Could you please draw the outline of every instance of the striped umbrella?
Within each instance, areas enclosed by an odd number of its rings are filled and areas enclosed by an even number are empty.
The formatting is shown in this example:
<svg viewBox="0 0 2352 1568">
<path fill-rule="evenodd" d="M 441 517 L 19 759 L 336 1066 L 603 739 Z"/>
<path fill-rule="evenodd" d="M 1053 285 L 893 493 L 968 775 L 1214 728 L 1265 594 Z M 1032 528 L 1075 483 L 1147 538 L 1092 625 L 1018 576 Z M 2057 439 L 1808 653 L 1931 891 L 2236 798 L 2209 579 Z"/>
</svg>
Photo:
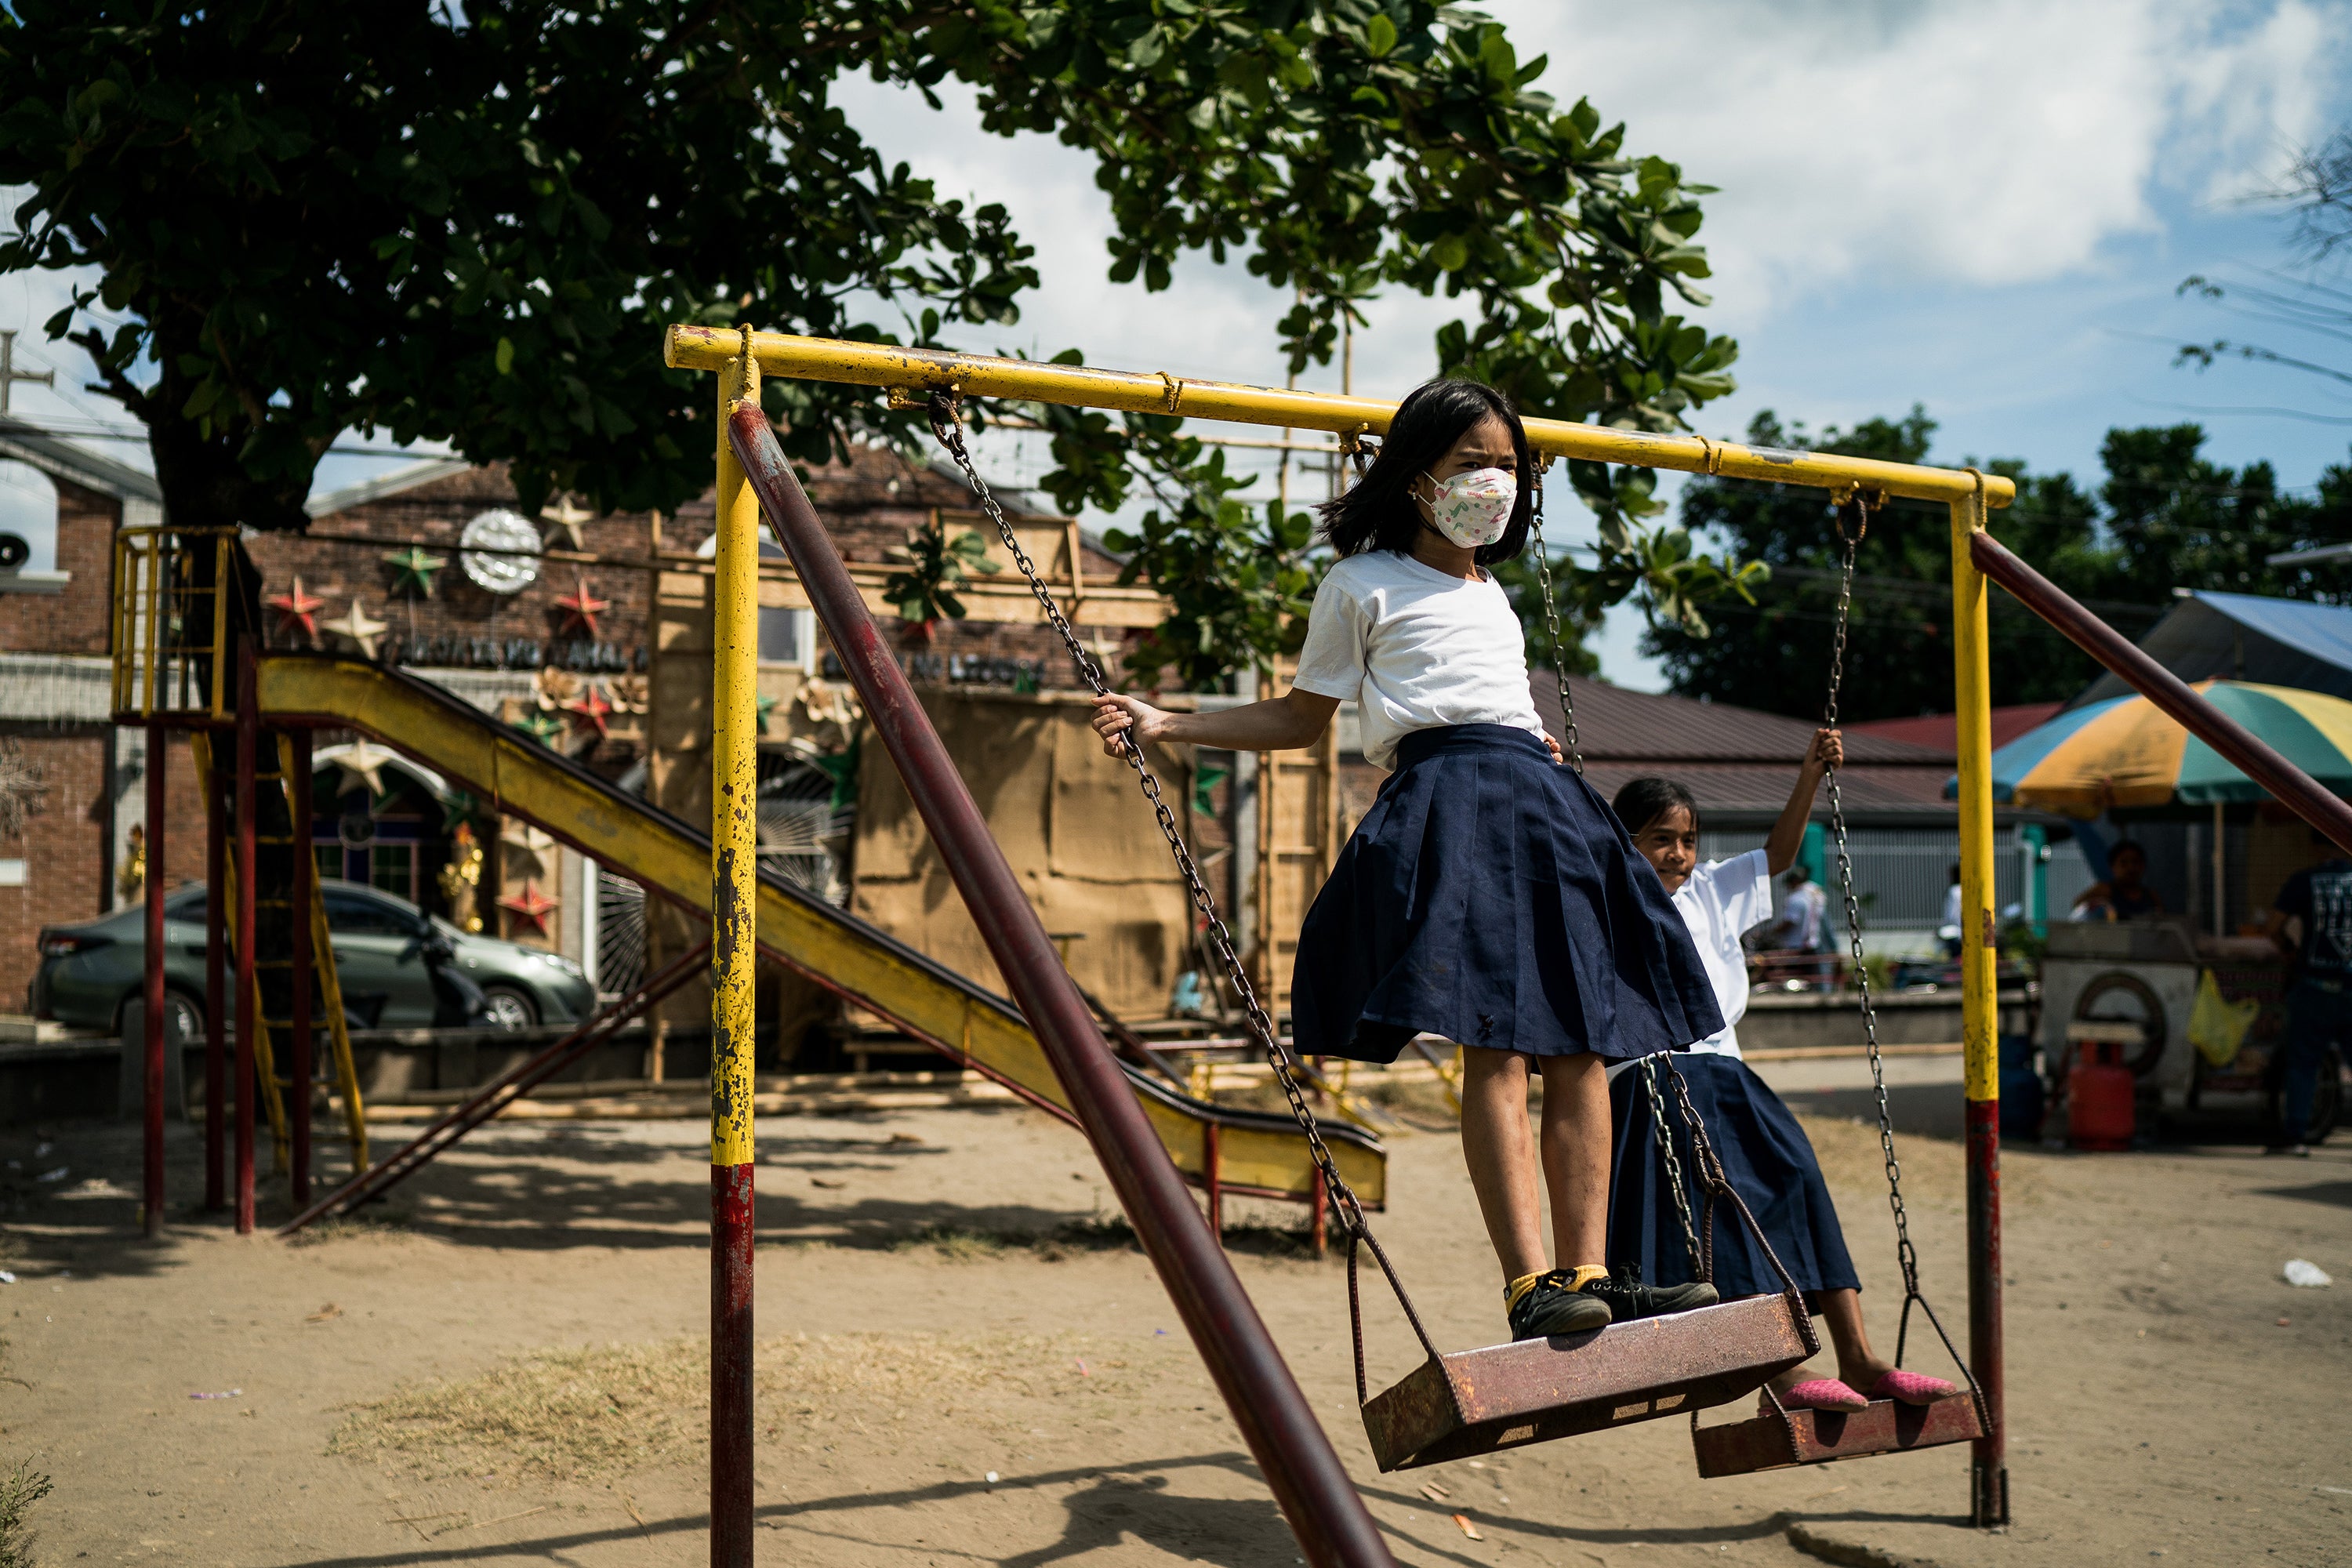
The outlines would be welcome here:
<svg viewBox="0 0 2352 1568">
<path fill-rule="evenodd" d="M 2090 819 L 2106 809 L 2249 803 L 2269 799 L 2267 792 L 2142 696 L 2100 701 L 2062 714 L 1995 751 L 1991 760 L 1995 800 Z M 2352 702 L 2303 689 L 2214 679 L 2196 684 L 2194 689 L 2323 785 L 2340 795 L 2352 795 Z"/>
</svg>

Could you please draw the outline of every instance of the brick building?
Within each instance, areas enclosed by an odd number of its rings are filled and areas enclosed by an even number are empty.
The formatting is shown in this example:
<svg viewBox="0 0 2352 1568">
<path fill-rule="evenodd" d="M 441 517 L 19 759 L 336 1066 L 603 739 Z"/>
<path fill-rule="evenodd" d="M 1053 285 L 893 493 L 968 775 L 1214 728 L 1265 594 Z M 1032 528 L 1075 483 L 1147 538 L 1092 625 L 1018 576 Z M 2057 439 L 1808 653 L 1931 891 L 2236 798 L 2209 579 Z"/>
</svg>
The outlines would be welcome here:
<svg viewBox="0 0 2352 1568">
<path fill-rule="evenodd" d="M 687 795 L 698 771 L 709 679 L 707 631 L 696 663 L 715 511 L 708 495 L 671 514 L 593 516 L 567 498 L 525 517 L 502 468 L 433 459 L 314 499 L 307 534 L 249 536 L 246 547 L 261 577 L 267 644 L 360 654 L 404 666 L 635 789 L 668 747 Z M 110 724 L 110 598 L 115 531 L 162 521 L 161 494 L 150 477 L 0 417 L 0 453 L 55 492 L 54 519 L 16 572 L 0 572 L 0 787 L 20 796 L 22 830 L 0 839 L 0 1012 L 22 1005 L 39 926 L 90 919 L 137 896 L 145 736 Z M 952 535 L 979 522 L 961 478 L 874 447 L 810 475 L 810 495 L 873 602 L 911 531 L 938 520 Z M 343 800 L 318 819 L 322 871 L 372 881 L 439 913 L 454 792 L 426 771 L 395 760 L 365 813 Z M 901 630 L 909 673 L 930 683 L 1030 689 L 1070 684 L 1068 661 L 1014 573 L 974 574 L 963 621 Z M 608 878 L 511 822 L 490 834 L 480 910 L 499 922 L 497 895 L 524 888 L 557 907 L 553 919 L 495 931 L 596 963 Z M 790 765 L 803 688 L 822 691 L 829 659 L 796 585 L 777 562 L 761 594 L 761 690 L 781 710 L 763 729 L 763 764 Z M 1024 494 L 1003 499 L 1031 552 L 1056 581 L 1100 598 L 1150 599 L 1111 585 L 1120 563 L 1066 520 L 1040 516 Z M 202 824 L 201 801 L 185 739 L 177 739 L 168 771 L 174 824 Z M 181 828 L 165 844 L 167 885 L 202 876 L 202 831 Z M 1126 605 L 1125 626 L 1090 627 L 1099 655 L 1116 660 L 1122 640 L 1156 617 Z M 675 665 L 664 737 L 647 714 L 667 647 Z M 331 771 L 348 736 L 320 734 L 319 767 Z M 693 816 L 693 799 L 663 799 Z"/>
<path fill-rule="evenodd" d="M 143 813 L 144 736 L 110 724 L 109 615 L 114 540 L 118 529 L 161 521 L 161 494 L 151 477 L 0 415 L 0 464 L 17 504 L 1 528 L 24 542 L 27 558 L 15 569 L 0 569 L 0 1011 L 18 1007 L 35 966 L 34 940 L 39 927 L 55 920 L 88 918 L 115 906 L 131 852 L 128 832 Z M 201 837 L 169 844 L 164 876 L 173 882 L 201 873 Z M 200 810 L 182 741 L 172 805 L 176 813 Z"/>
</svg>

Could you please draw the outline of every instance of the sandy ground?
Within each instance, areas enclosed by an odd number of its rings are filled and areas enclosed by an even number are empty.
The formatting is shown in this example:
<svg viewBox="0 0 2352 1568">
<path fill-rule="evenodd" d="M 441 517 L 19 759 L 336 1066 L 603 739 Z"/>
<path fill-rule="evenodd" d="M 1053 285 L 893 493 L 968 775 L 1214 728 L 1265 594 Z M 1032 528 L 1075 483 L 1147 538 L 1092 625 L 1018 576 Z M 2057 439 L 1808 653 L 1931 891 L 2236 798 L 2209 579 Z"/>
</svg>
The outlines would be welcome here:
<svg viewBox="0 0 2352 1568">
<path fill-rule="evenodd" d="M 163 1243 L 130 1239 L 136 1147 L 121 1128 L 69 1125 L 0 1136 L 17 1204 L 2 1237 L 18 1281 L 0 1288 L 0 1470 L 28 1456 L 57 1485 L 32 1514 L 38 1562 L 379 1565 L 530 1559 L 582 1564 L 703 1562 L 708 1552 L 692 1337 L 706 1325 L 704 1144 L 691 1123 L 560 1123 L 492 1129 L 414 1182 L 374 1222 L 306 1246 L 244 1239 L 176 1206 Z M 2237 1146 L 2093 1158 L 2012 1151 L 2007 1162 L 2013 1529 L 1987 1534 L 1965 1528 L 1965 1448 L 1702 1484 L 1674 1421 L 1387 1478 L 1373 1470 L 1350 1400 L 1342 1272 L 1265 1227 L 1236 1237 L 1236 1263 L 1403 1563 L 2005 1563 L 2352 1562 L 2352 1149 L 2283 1163 Z M 761 1555 L 785 1563 L 1294 1563 L 1299 1557 L 1146 1262 L 1102 1221 L 1108 1196 L 1078 1136 L 1034 1111 L 1004 1107 L 760 1123 Z M 1392 1140 L 1394 1207 L 1381 1227 L 1442 1342 L 1490 1343 L 1500 1328 L 1496 1280 L 1449 1133 Z M 1893 1247 L 1852 1066 L 1795 1062 L 1774 1069 L 1821 1144 L 1885 1335 L 1891 1340 Z M 1958 1147 L 1924 1136 L 1908 1142 L 1907 1184 L 1931 1289 L 1957 1330 L 1965 1319 Z M 1904 1061 L 1895 1101 L 1906 1122 L 1935 1128 L 1958 1100 L 1955 1063 Z M 1385 1308 L 1373 1322 L 1375 1376 L 1409 1369 L 1410 1339 Z M 2311 1258 L 2346 1283 L 2293 1290 L 2279 1277 L 2289 1257 Z M 197 1191 L 193 1142 L 175 1130 L 175 1193 Z"/>
</svg>

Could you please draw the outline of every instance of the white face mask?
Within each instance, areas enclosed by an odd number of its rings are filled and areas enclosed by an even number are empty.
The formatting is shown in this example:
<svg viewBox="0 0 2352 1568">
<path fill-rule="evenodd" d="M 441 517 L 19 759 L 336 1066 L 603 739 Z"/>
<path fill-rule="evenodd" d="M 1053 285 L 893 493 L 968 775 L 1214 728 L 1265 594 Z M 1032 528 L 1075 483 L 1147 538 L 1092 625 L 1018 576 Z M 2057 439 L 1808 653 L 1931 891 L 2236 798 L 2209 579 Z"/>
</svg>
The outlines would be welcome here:
<svg viewBox="0 0 2352 1568">
<path fill-rule="evenodd" d="M 1431 503 L 1433 524 L 1445 537 L 1459 546 L 1474 549 L 1495 543 L 1506 531 L 1518 497 L 1515 471 L 1498 468 L 1486 468 L 1436 480 Z"/>
</svg>

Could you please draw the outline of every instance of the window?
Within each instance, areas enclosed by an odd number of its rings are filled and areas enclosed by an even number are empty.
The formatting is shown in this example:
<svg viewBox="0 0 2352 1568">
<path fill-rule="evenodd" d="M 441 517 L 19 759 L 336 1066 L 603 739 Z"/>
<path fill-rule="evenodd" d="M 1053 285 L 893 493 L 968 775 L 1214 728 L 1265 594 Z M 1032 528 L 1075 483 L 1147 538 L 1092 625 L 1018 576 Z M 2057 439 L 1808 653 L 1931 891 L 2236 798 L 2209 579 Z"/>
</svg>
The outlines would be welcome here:
<svg viewBox="0 0 2352 1568">
<path fill-rule="evenodd" d="M 805 609 L 765 605 L 758 611 L 758 657 L 761 662 L 789 664 L 806 668 L 814 658 L 814 616 Z M 785 552 L 762 531 L 759 551 L 761 559 L 784 559 Z M 699 544 L 696 553 L 705 558 L 716 557 L 716 533 Z"/>
<path fill-rule="evenodd" d="M 331 931 L 337 934 L 411 937 L 419 933 L 418 920 L 393 905 L 346 888 L 327 887 L 321 890 Z"/>
<path fill-rule="evenodd" d="M 42 579 L 54 577 L 57 570 L 58 498 L 55 486 L 47 477 L 22 461 L 0 461 L 0 535 L 13 535 L 23 543 L 27 556 L 17 567 L 5 566 L 15 547 L 0 545 L 0 578 Z"/>
</svg>

